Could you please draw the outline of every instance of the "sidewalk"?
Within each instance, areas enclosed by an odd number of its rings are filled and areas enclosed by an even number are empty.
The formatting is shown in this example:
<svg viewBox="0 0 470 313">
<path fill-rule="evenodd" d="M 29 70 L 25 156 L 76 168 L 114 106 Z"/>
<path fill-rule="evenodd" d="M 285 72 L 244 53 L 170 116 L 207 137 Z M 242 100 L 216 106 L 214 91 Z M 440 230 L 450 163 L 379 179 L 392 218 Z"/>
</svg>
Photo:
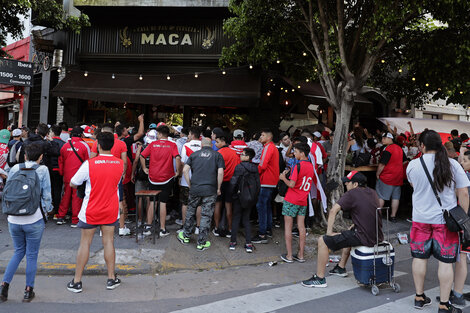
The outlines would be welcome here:
<svg viewBox="0 0 470 313">
<path fill-rule="evenodd" d="M 167 227 L 171 234 L 164 238 L 157 239 L 154 246 L 150 238 L 139 239 L 138 245 L 134 236 L 123 238 L 115 235 L 116 259 L 116 269 L 119 275 L 162 273 L 168 273 L 183 270 L 200 270 L 219 269 L 237 266 L 262 264 L 272 261 L 280 261 L 279 256 L 285 252 L 283 228 L 275 228 L 268 244 L 256 244 L 254 253 L 249 254 L 244 251 L 243 247 L 245 238 L 239 233 L 237 250 L 233 251 L 228 250 L 229 238 L 216 237 L 211 233 L 209 239 L 212 245 L 209 249 L 201 252 L 196 250 L 196 236 L 193 236 L 190 244 L 186 246 L 180 244 L 176 237 L 176 230 L 180 227 L 174 224 Z M 69 275 L 74 273 L 76 254 L 80 239 L 80 229 L 72 228 L 67 224 L 58 226 L 52 220 L 47 223 L 41 245 L 38 261 L 38 275 Z M 101 275 L 106 274 L 106 267 L 104 263 L 102 246 L 98 230 L 91 246 L 90 257 L 86 270 L 86 275 Z M 0 213 L 0 263 L 0 273 L 3 273 L 13 253 L 13 248 L 5 216 Z M 397 224 L 389 223 L 392 244 L 397 245 L 396 232 L 402 232 L 408 233 L 411 225 L 408 221 L 400 220 Z M 313 260 L 316 254 L 316 241 L 318 236 L 309 233 L 307 237 L 306 260 Z M 24 273 L 26 264 L 24 259 L 17 272 Z M 298 241 L 294 239 L 294 250 Z M 384 223 L 384 233 L 386 234 L 386 223 Z"/>
</svg>

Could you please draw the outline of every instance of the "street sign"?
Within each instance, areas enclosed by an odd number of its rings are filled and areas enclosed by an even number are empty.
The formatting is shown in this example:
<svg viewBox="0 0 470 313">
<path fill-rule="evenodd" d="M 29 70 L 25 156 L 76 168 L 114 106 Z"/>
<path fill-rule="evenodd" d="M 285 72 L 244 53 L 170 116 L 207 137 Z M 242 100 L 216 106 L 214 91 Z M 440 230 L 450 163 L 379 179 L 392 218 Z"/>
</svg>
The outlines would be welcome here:
<svg viewBox="0 0 470 313">
<path fill-rule="evenodd" d="M 33 63 L 29 62 L 25 62 L 11 59 L 0 58 L 0 84 L 31 87 L 33 83 Z"/>
</svg>

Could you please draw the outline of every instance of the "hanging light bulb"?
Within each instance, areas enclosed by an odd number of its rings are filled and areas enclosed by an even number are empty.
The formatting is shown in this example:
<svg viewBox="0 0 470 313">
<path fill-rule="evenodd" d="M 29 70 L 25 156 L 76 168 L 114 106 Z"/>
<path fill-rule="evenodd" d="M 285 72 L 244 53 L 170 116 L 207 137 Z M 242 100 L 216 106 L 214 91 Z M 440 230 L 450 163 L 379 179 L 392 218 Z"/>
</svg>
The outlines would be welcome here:
<svg viewBox="0 0 470 313">
<path fill-rule="evenodd" d="M 285 88 L 281 87 L 280 89 L 283 90 Z"/>
<path fill-rule="evenodd" d="M 169 74 L 167 74 L 167 80 L 170 80 L 171 79 Z"/>
<path fill-rule="evenodd" d="M 271 77 L 270 82 L 273 82 L 273 79 Z"/>
<path fill-rule="evenodd" d="M 222 74 L 225 75 L 226 73 L 225 69 L 224 71 L 223 69 Z"/>
<path fill-rule="evenodd" d="M 302 87 L 299 85 L 296 87 L 299 89 Z"/>
<path fill-rule="evenodd" d="M 269 90 L 267 93 L 267 96 L 270 96 L 271 94 L 271 92 Z"/>
<path fill-rule="evenodd" d="M 114 72 L 111 77 L 113 79 L 115 79 L 116 78 Z"/>
<path fill-rule="evenodd" d="M 88 75 L 88 71 L 85 71 L 84 74 L 85 77 L 89 76 Z"/>
<path fill-rule="evenodd" d="M 249 68 L 252 69 L 253 69 L 253 67 L 250 63 Z"/>
<path fill-rule="evenodd" d="M 309 79 L 304 80 L 307 82 L 309 82 Z"/>
<path fill-rule="evenodd" d="M 460 94 L 463 94 L 463 91 L 460 91 Z"/>
<path fill-rule="evenodd" d="M 425 86 L 428 87 L 429 87 L 429 83 L 426 83 Z"/>
<path fill-rule="evenodd" d="M 292 92 L 295 92 L 295 89 L 292 89 Z"/>
<path fill-rule="evenodd" d="M 307 54 L 306 52 L 303 52 L 303 55 L 304 57 L 308 55 Z"/>
<path fill-rule="evenodd" d="M 142 74 L 140 74 L 139 79 L 139 80 L 143 80 L 143 78 Z"/>
<path fill-rule="evenodd" d="M 196 78 L 198 78 L 198 73 L 195 73 L 194 76 Z"/>
<path fill-rule="evenodd" d="M 285 102 L 286 107 L 287 106 L 289 105 L 289 101 L 287 99 Z"/>
<path fill-rule="evenodd" d="M 280 60 L 277 60 L 276 63 L 279 64 L 280 62 Z"/>
<path fill-rule="evenodd" d="M 380 61 L 383 63 L 385 63 L 385 60 L 383 59 Z"/>
<path fill-rule="evenodd" d="M 62 71 L 61 68 L 58 68 L 57 71 L 59 73 Z"/>
<path fill-rule="evenodd" d="M 288 93 L 288 91 L 289 90 L 285 89 L 285 93 Z"/>
<path fill-rule="evenodd" d="M 401 68 L 397 71 L 400 73 L 402 73 L 402 69 Z"/>
<path fill-rule="evenodd" d="M 412 81 L 415 81 L 417 79 L 414 77 L 413 76 Z"/>
</svg>

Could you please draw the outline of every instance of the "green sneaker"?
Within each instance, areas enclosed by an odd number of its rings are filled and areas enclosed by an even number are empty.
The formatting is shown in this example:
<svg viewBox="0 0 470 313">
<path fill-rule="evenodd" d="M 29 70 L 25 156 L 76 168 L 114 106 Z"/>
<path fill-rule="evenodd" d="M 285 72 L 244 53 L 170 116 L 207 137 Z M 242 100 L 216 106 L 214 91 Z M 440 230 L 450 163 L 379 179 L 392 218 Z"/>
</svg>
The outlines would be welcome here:
<svg viewBox="0 0 470 313">
<path fill-rule="evenodd" d="M 177 239 L 184 245 L 185 245 L 189 244 L 190 238 L 188 238 L 184 236 L 184 232 L 182 231 L 177 233 Z"/>
<path fill-rule="evenodd" d="M 197 250 L 199 251 L 203 251 L 209 248 L 211 245 L 210 241 L 206 241 L 205 244 L 198 244 L 197 246 Z"/>
</svg>

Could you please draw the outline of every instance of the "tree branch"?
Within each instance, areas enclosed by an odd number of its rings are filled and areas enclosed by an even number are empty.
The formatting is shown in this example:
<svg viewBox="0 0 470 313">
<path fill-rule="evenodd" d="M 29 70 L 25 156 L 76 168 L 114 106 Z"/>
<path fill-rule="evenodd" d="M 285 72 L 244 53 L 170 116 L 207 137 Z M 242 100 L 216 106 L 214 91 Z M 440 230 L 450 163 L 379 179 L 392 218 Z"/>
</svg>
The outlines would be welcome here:
<svg viewBox="0 0 470 313">
<path fill-rule="evenodd" d="M 318 5 L 320 17 L 320 21 L 323 32 L 323 43 L 325 51 L 326 61 L 329 65 L 331 63 L 330 50 L 329 37 L 329 33 L 327 21 L 323 7 L 322 2 L 322 0 L 318 0 Z M 311 0 L 310 2 L 310 7 L 311 5 Z"/>
<path fill-rule="evenodd" d="M 345 52 L 344 21 L 344 0 L 337 0 L 338 28 L 338 46 L 340 54 L 341 62 L 341 67 L 343 71 L 345 77 L 348 82 L 354 79 L 354 76 L 350 70 L 347 64 L 347 57 Z"/>
</svg>

